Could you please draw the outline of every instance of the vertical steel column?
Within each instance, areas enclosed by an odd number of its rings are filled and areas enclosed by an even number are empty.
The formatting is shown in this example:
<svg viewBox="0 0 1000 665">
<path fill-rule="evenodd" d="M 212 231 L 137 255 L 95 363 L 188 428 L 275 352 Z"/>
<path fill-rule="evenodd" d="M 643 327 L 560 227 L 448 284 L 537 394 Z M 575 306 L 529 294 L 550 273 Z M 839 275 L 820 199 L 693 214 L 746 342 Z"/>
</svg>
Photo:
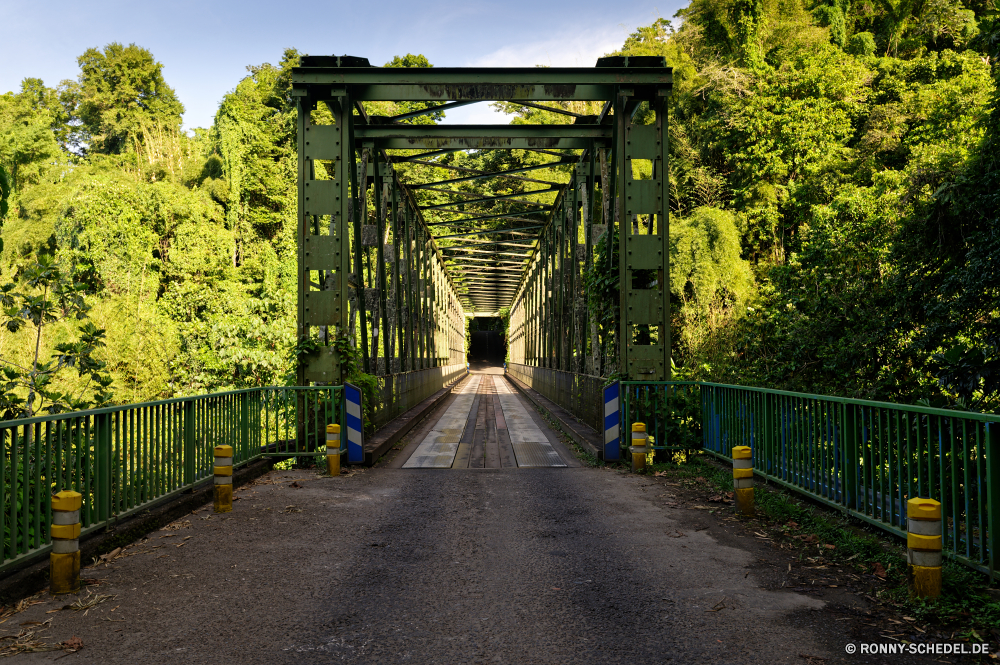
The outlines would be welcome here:
<svg viewBox="0 0 1000 665">
<path fill-rule="evenodd" d="M 543 320 L 542 315 L 543 289 L 544 281 L 543 270 L 544 234 L 539 239 L 540 247 L 535 257 L 533 273 L 533 298 L 532 307 L 534 346 L 533 350 L 534 366 L 544 366 Z"/>
<path fill-rule="evenodd" d="M 335 286 L 337 293 L 336 318 L 339 327 L 334 334 L 350 337 L 349 312 L 350 234 L 350 212 L 352 208 L 350 182 L 350 165 L 353 146 L 349 139 L 352 134 L 353 115 L 351 111 L 350 100 L 346 93 L 335 99 L 336 113 L 334 118 L 337 144 L 336 151 L 334 196 L 335 200 L 334 207 L 336 218 L 333 225 L 335 262 L 338 272 Z M 347 368 L 333 349 L 336 363 L 333 382 L 341 384 L 347 382 Z"/>
<path fill-rule="evenodd" d="M 385 184 L 381 170 L 386 169 L 386 175 L 391 181 L 392 173 L 388 164 L 383 165 L 378 158 L 379 151 L 375 151 L 375 167 L 374 171 L 375 179 L 375 189 L 374 194 L 377 218 L 377 233 L 376 258 L 378 274 L 379 304 L 381 319 L 380 334 L 383 344 L 383 355 L 386 367 L 384 374 L 388 375 L 392 373 L 390 334 L 386 296 L 387 287 L 386 276 L 386 265 L 384 251 L 386 218 L 389 206 L 383 194 Z"/>
<path fill-rule="evenodd" d="M 579 233 L 578 182 L 576 175 L 576 169 L 574 169 L 569 186 L 570 202 L 567 212 L 567 225 L 570 229 L 569 248 L 570 261 L 569 282 L 570 323 L 568 332 L 569 338 L 568 346 L 569 350 L 567 362 L 567 369 L 572 372 L 581 372 L 577 358 L 582 357 L 577 348 L 577 329 L 579 325 L 579 300 L 577 290 L 577 278 L 579 270 L 579 261 L 577 256 L 578 238 Z"/>
<path fill-rule="evenodd" d="M 545 328 L 544 310 L 545 294 L 545 276 L 544 231 L 539 238 L 540 249 L 536 254 L 535 283 L 535 297 L 534 308 L 536 345 L 535 352 L 536 366 L 545 367 L 545 346 L 544 342 Z"/>
<path fill-rule="evenodd" d="M 402 292 L 401 255 L 403 248 L 399 225 L 400 206 L 399 195 L 399 184 L 394 176 L 392 184 L 391 211 L 392 216 L 391 225 L 391 230 L 393 241 L 393 286 L 395 298 L 396 328 L 396 339 L 397 353 L 399 360 L 399 372 L 406 372 L 404 349 L 405 340 L 402 322 Z"/>
<path fill-rule="evenodd" d="M 566 222 L 566 204 L 565 189 L 559 195 L 559 201 L 555 211 L 556 219 L 552 220 L 555 228 L 555 221 L 559 222 L 559 230 L 554 229 L 554 233 L 558 233 L 559 237 L 558 270 L 559 291 L 558 296 L 558 313 L 556 320 L 558 339 L 556 363 L 556 369 L 565 369 L 564 359 L 567 351 L 566 346 L 567 337 L 566 332 L 565 304 L 566 266 L 566 247 L 567 243 Z"/>
<path fill-rule="evenodd" d="M 621 140 L 616 148 L 622 157 L 616 179 L 622 195 L 618 197 L 619 258 L 619 274 L 621 299 L 619 359 L 622 364 L 620 371 L 633 380 L 662 381 L 670 377 L 669 262 L 669 225 L 667 217 L 669 186 L 666 169 L 667 149 L 665 142 L 667 127 L 665 115 L 666 104 L 665 99 L 657 98 L 649 101 L 656 115 L 655 125 L 633 125 L 632 117 L 639 104 L 634 100 L 623 103 Z M 633 179 L 633 163 L 635 159 L 651 161 L 652 179 Z M 635 221 L 644 218 L 648 224 L 648 233 L 642 234 Z M 650 338 L 640 344 L 634 337 L 638 334 Z"/>
<path fill-rule="evenodd" d="M 551 223 L 545 231 L 545 240 L 542 314 L 544 326 L 543 338 L 545 362 L 544 366 L 549 368 L 553 367 L 552 359 L 553 353 L 553 338 L 554 332 L 552 298 L 552 283 L 554 279 L 552 241 L 552 226 Z"/>
<path fill-rule="evenodd" d="M 592 143 L 590 148 L 588 161 L 589 171 L 584 177 L 584 191 L 582 199 L 582 222 L 584 226 L 584 257 L 582 269 L 584 275 L 589 275 L 592 261 L 592 233 L 594 194 L 595 157 L 596 146 Z M 589 309 L 589 287 L 588 282 L 585 278 L 582 282 L 583 316 L 581 335 L 581 353 L 582 357 L 581 372 L 587 373 L 587 358 L 593 356 L 588 347 L 596 342 L 590 338 L 591 316 Z M 592 371 L 597 371 L 595 367 Z"/>
<path fill-rule="evenodd" d="M 431 328 L 430 295 L 430 289 L 428 247 L 427 233 L 422 225 L 418 225 L 418 232 L 420 236 L 420 245 L 419 249 L 420 265 L 419 273 L 421 305 L 421 316 L 423 339 L 422 368 L 425 369 L 431 367 L 430 360 L 432 352 L 431 348 L 432 340 Z"/>
<path fill-rule="evenodd" d="M 308 114 L 313 104 L 309 98 L 298 97 L 297 102 L 297 122 L 296 126 L 297 136 L 297 232 L 297 340 L 303 340 L 309 337 L 309 326 L 306 320 L 305 293 L 309 287 L 307 271 L 305 265 L 305 236 L 310 233 L 305 204 L 305 184 L 306 162 L 305 137 L 308 120 Z M 296 384 L 306 386 L 306 363 L 299 362 L 296 367 Z"/>
<path fill-rule="evenodd" d="M 424 277 L 423 250 L 423 237 L 422 228 L 415 218 L 414 223 L 415 238 L 416 288 L 419 354 L 419 361 L 417 369 L 422 369 L 426 368 L 425 359 L 426 336 L 425 315 L 425 291 L 426 281 Z"/>
<path fill-rule="evenodd" d="M 417 367 L 417 351 L 416 346 L 417 342 L 415 309 L 416 305 L 414 301 L 412 278 L 414 270 L 413 251 L 413 226 L 411 222 L 411 208 L 408 201 L 404 205 L 404 229 L 406 269 L 405 279 L 406 287 L 407 326 L 406 335 L 407 340 L 406 345 L 410 371 L 415 371 Z"/>
<path fill-rule="evenodd" d="M 361 184 L 361 196 L 366 195 L 367 185 L 367 164 L 364 154 L 362 158 L 362 165 L 365 172 L 361 174 L 357 160 L 352 128 L 350 139 L 350 172 L 353 177 L 350 188 L 353 205 L 351 206 L 354 248 L 354 262 L 357 304 L 356 309 L 358 316 L 361 341 L 363 368 L 364 373 L 370 373 L 370 363 L 367 324 L 362 239 L 362 216 L 365 212 L 362 207 L 359 195 L 359 184 Z"/>
<path fill-rule="evenodd" d="M 661 304 L 663 308 L 662 323 L 660 329 L 660 343 L 663 347 L 662 356 L 664 365 L 663 380 L 672 381 L 672 325 L 671 302 L 669 202 L 670 194 L 669 171 L 669 107 L 667 91 L 663 90 L 657 101 L 656 116 L 657 133 L 660 144 L 660 151 L 654 166 L 654 178 L 659 179 L 660 191 L 659 211 L 656 215 L 660 237 L 661 264 L 659 282 L 662 294 Z"/>
<path fill-rule="evenodd" d="M 439 277 L 436 264 L 433 260 L 433 255 L 428 251 L 429 284 L 428 305 L 429 316 L 430 318 L 428 328 L 430 335 L 428 347 L 432 351 L 433 356 L 429 358 L 430 363 L 430 367 L 437 367 L 439 363 L 438 359 L 440 355 L 439 342 L 439 323 L 437 295 L 438 286 L 437 282 Z"/>
<path fill-rule="evenodd" d="M 609 220 L 607 228 L 608 238 L 607 242 L 609 271 L 617 269 L 619 294 L 618 372 L 628 378 L 633 378 L 629 372 L 628 355 L 630 336 L 628 311 L 627 292 L 631 286 L 625 260 L 626 254 L 625 244 L 631 229 L 625 216 L 625 180 L 632 175 L 626 173 L 625 145 L 626 141 L 626 103 L 631 91 L 620 86 L 616 89 L 614 105 L 614 135 L 612 149 L 611 182 L 612 186 L 611 199 L 614 208 L 613 219 Z M 612 255 L 612 245 L 616 223 L 618 227 L 618 240 L 619 260 L 617 266 L 613 266 Z"/>
</svg>

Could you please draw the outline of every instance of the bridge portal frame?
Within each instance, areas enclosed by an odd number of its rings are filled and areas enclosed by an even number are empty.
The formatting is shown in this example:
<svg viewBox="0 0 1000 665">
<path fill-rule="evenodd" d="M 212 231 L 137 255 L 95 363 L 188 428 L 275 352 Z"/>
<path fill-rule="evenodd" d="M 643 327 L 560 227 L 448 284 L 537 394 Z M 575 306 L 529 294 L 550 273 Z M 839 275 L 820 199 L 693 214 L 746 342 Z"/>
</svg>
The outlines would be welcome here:
<svg viewBox="0 0 1000 665">
<path fill-rule="evenodd" d="M 341 340 L 358 340 L 362 370 L 383 375 L 464 363 L 464 309 L 484 311 L 510 305 L 510 361 L 579 372 L 588 370 L 584 357 L 596 350 L 585 309 L 582 273 L 593 262 L 595 193 L 600 188 L 605 231 L 619 246 L 620 262 L 608 251 L 608 273 L 618 272 L 620 320 L 616 353 L 618 373 L 653 381 L 670 378 L 668 154 L 666 99 L 673 78 L 662 58 L 602 58 L 596 68 L 380 68 L 351 56 L 306 56 L 293 72 L 293 92 L 298 104 L 298 384 L 343 383 L 348 373 Z M 550 153 L 575 166 L 571 183 L 549 189 L 558 192 L 554 205 L 536 204 L 536 213 L 497 215 L 512 225 L 503 229 L 513 240 L 463 244 L 458 251 L 471 280 L 448 273 L 446 265 L 456 248 L 438 246 L 431 226 L 423 219 L 422 208 L 394 168 L 395 164 L 468 149 L 522 149 Z M 570 100 L 604 102 L 599 116 L 578 116 L 569 125 L 414 125 L 405 119 L 481 101 L 506 101 L 555 110 L 538 102 Z M 368 116 L 362 102 L 438 102 L 434 107 L 392 117 Z M 652 162 L 652 180 L 633 178 L 632 160 Z M 655 112 L 653 126 L 632 123 L 642 102 Z M 321 104 L 328 108 L 333 122 L 314 125 L 313 116 Z M 479 254 L 504 258 L 477 271 Z M 387 150 L 427 150 L 419 155 L 393 156 Z M 460 174 L 439 184 L 494 175 Z M 529 169 L 519 169 L 516 178 L 531 181 Z M 368 198 L 374 203 L 374 223 L 369 219 Z M 490 235 L 481 231 L 450 236 Z"/>
</svg>

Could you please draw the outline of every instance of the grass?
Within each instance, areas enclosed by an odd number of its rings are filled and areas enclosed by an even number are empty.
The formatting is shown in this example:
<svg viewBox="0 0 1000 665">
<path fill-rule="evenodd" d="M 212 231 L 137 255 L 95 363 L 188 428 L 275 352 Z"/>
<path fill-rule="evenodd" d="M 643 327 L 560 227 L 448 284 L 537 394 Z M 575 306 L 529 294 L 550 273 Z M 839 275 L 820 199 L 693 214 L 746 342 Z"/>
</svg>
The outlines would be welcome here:
<svg viewBox="0 0 1000 665">
<path fill-rule="evenodd" d="M 884 581 L 870 597 L 880 603 L 935 629 L 978 641 L 1000 641 L 1000 594 L 986 576 L 961 564 L 946 559 L 942 571 L 942 594 L 938 599 L 912 599 L 909 590 L 904 541 L 865 523 L 797 496 L 784 488 L 758 481 L 755 491 L 756 516 L 747 521 L 765 525 L 779 536 L 775 541 L 793 549 L 801 559 L 819 557 L 832 564 L 852 568 L 862 574 L 875 576 Z M 702 479 L 722 493 L 733 490 L 731 467 L 703 454 L 678 454 L 671 462 L 648 465 L 646 473 L 664 472 L 673 477 L 683 479 Z"/>
</svg>

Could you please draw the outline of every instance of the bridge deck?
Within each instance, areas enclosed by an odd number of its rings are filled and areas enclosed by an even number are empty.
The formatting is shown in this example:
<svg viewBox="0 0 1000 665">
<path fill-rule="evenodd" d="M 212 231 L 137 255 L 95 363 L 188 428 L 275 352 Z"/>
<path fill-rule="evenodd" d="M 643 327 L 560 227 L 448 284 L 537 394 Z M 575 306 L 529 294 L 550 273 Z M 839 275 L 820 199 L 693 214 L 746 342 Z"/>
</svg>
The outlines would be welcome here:
<svg viewBox="0 0 1000 665">
<path fill-rule="evenodd" d="M 512 467 L 557 467 L 578 466 L 575 460 L 559 443 L 558 436 L 551 430 L 511 387 L 503 375 L 475 372 L 453 389 L 453 395 L 443 414 L 436 419 L 415 447 L 411 445 L 398 456 L 401 463 L 393 464 L 402 468 L 439 469 L 497 468 Z"/>
</svg>

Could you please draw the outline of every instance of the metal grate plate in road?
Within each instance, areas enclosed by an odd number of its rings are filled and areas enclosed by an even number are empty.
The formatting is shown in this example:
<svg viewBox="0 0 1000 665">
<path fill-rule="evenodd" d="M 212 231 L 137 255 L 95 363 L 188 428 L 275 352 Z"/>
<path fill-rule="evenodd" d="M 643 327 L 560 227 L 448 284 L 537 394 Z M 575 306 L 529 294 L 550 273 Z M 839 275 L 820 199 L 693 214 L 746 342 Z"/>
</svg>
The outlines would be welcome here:
<svg viewBox="0 0 1000 665">
<path fill-rule="evenodd" d="M 549 443 L 529 442 L 513 442 L 513 447 L 518 467 L 564 467 L 568 466 L 562 460 L 559 455 Z"/>
</svg>

